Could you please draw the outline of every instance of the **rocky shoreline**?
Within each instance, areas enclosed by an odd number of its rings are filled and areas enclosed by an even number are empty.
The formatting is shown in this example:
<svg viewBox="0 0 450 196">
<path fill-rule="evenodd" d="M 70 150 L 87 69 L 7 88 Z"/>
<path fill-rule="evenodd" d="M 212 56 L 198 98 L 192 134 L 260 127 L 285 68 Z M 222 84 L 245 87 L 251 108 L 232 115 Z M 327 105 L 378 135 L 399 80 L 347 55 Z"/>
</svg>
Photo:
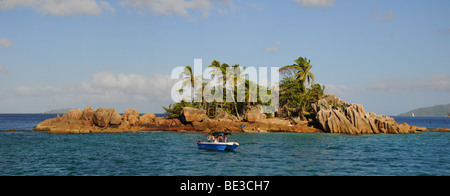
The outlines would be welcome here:
<svg viewBox="0 0 450 196">
<path fill-rule="evenodd" d="M 176 118 L 172 119 L 164 117 L 157 117 L 151 113 L 146 113 L 141 116 L 137 110 L 133 109 L 126 109 L 122 116 L 114 109 L 99 108 L 95 111 L 88 105 L 84 110 L 76 109 L 72 110 L 67 114 L 43 121 L 32 130 L 37 131 L 47 131 L 52 134 L 77 134 L 100 133 L 117 133 L 161 130 L 166 131 L 201 132 L 221 131 L 242 132 L 249 132 L 258 131 L 254 128 L 260 128 L 261 132 L 293 132 L 308 133 L 323 132 L 316 128 L 303 125 L 292 125 L 288 120 L 276 119 L 255 119 L 253 114 L 249 113 L 246 119 L 250 119 L 250 121 L 244 122 L 239 121 L 229 116 L 225 116 L 219 119 L 207 119 L 205 111 L 193 108 L 184 108 L 180 119 Z"/>
<path fill-rule="evenodd" d="M 335 133 L 340 133 L 353 135 L 364 134 L 378 134 L 383 133 L 394 134 L 417 133 L 428 131 L 426 127 L 411 126 L 406 123 L 399 124 L 391 117 L 380 115 L 373 113 L 366 113 L 363 106 L 359 104 L 348 103 L 331 94 L 326 94 L 323 99 L 319 100 L 317 104 L 312 104 L 315 112 L 317 127 L 326 132 Z"/>
<path fill-rule="evenodd" d="M 239 120 L 226 112 L 219 111 L 215 119 L 209 119 L 206 115 L 206 111 L 199 109 L 187 107 L 183 108 L 180 118 L 157 117 L 151 113 L 146 113 L 142 115 L 135 109 L 128 109 L 121 115 L 114 109 L 99 108 L 94 111 L 89 105 L 83 110 L 78 109 L 70 110 L 69 113 L 46 120 L 38 124 L 33 130 L 36 131 L 47 131 L 52 134 L 77 134 L 100 133 L 117 133 L 161 130 L 166 131 L 201 132 L 223 131 L 240 132 L 284 132 L 307 133 L 337 133 L 353 135 L 366 134 L 379 134 L 383 133 L 390 134 L 420 133 L 428 129 L 424 127 L 411 126 L 405 123 L 399 124 L 393 118 L 372 113 L 366 113 L 362 105 L 344 102 L 330 93 L 313 105 L 315 114 L 309 115 L 313 117 L 303 121 L 296 118 L 287 119 L 281 118 L 269 118 L 260 112 L 260 106 L 253 106 L 245 109 L 243 116 L 243 120 Z"/>
</svg>

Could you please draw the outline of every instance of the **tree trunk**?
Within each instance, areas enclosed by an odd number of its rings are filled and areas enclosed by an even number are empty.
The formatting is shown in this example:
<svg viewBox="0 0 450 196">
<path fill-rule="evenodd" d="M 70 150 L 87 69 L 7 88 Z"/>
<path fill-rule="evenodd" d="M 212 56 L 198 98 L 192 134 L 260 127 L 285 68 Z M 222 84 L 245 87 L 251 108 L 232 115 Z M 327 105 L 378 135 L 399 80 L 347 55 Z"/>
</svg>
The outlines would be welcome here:
<svg viewBox="0 0 450 196">
<path fill-rule="evenodd" d="M 237 102 L 235 101 L 234 100 L 235 109 L 238 120 L 241 120 L 241 118 L 240 118 L 237 106 Z"/>
<path fill-rule="evenodd" d="M 248 107 L 252 106 L 250 104 L 251 96 L 251 92 L 250 87 L 248 93 L 249 93 L 247 105 Z"/>
</svg>

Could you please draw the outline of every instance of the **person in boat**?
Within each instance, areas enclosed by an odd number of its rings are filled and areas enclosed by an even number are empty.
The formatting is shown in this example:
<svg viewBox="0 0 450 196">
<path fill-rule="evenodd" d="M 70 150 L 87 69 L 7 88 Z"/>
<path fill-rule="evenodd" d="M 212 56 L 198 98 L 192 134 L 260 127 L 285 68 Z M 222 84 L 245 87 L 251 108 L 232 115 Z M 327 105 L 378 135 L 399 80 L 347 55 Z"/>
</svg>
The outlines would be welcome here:
<svg viewBox="0 0 450 196">
<path fill-rule="evenodd" d="M 212 135 L 208 135 L 207 139 L 209 143 L 212 139 Z"/>
<path fill-rule="evenodd" d="M 219 142 L 223 142 L 223 137 L 221 136 L 218 137 Z"/>
<path fill-rule="evenodd" d="M 226 134 L 224 137 L 224 142 L 228 142 L 228 139 Z"/>
<path fill-rule="evenodd" d="M 219 141 L 217 139 L 219 138 L 216 138 L 212 133 L 211 138 L 212 138 L 211 142 L 217 143 Z"/>
<path fill-rule="evenodd" d="M 207 138 L 208 142 L 216 142 L 216 139 L 214 135 L 212 134 L 210 134 L 210 136 L 209 134 Z"/>
</svg>

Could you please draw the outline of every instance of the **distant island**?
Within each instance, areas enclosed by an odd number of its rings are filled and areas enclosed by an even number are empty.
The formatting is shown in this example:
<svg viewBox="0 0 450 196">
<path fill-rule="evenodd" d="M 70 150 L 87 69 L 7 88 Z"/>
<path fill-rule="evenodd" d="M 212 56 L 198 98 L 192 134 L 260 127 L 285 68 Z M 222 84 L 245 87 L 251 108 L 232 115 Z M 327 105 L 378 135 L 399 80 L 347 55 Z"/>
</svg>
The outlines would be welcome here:
<svg viewBox="0 0 450 196">
<path fill-rule="evenodd" d="M 74 108 L 64 108 L 62 109 L 55 109 L 44 112 L 44 114 L 65 114 L 70 113 L 68 112 Z"/>
<path fill-rule="evenodd" d="M 409 111 L 405 113 L 399 114 L 399 116 L 407 116 L 426 117 L 449 117 L 450 115 L 450 104 L 446 104 L 448 105 L 439 105 L 428 107 L 420 108 Z"/>
</svg>

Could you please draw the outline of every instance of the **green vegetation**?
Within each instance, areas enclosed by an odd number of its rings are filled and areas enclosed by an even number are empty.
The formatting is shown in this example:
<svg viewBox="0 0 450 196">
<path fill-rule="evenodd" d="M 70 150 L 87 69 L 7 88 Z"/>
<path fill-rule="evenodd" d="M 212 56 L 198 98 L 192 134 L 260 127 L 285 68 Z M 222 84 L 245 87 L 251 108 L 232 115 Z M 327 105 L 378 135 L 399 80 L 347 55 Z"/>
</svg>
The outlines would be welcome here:
<svg viewBox="0 0 450 196">
<path fill-rule="evenodd" d="M 180 117 L 181 112 L 184 107 L 193 107 L 198 108 L 197 106 L 193 104 L 188 102 L 182 101 L 183 102 L 172 104 L 174 105 L 170 104 L 168 108 L 167 108 L 163 106 L 163 109 L 166 111 L 165 114 L 172 118 L 176 118 Z"/>
<path fill-rule="evenodd" d="M 286 117 L 298 117 L 303 118 L 312 112 L 311 104 L 317 102 L 324 94 L 325 86 L 318 84 L 314 84 L 314 80 L 315 76 L 309 71 L 312 67 L 311 62 L 308 58 L 300 57 L 298 59 L 293 61 L 297 64 L 283 66 L 280 70 L 280 73 L 285 77 L 281 80 L 280 89 L 280 107 L 284 107 L 287 112 Z M 310 84 L 309 88 L 306 87 Z"/>
<path fill-rule="evenodd" d="M 235 116 L 240 120 L 240 114 L 246 106 L 259 105 L 268 105 L 271 103 L 263 103 L 261 97 L 257 94 L 257 98 L 251 97 L 252 92 L 259 92 L 260 87 L 266 89 L 269 95 L 271 92 L 267 87 L 259 85 L 244 78 L 246 77 L 245 71 L 246 67 L 242 67 L 238 64 L 231 66 L 225 63 L 221 63 L 215 59 L 209 67 L 214 67 L 216 71 L 221 73 L 212 72 L 209 74 L 219 76 L 217 81 L 223 81 L 223 102 L 217 102 L 215 101 L 210 103 L 206 101 L 204 96 L 195 94 L 195 96 L 202 96 L 202 102 L 194 102 L 194 99 L 190 102 L 183 101 L 179 103 L 172 104 L 168 107 L 162 107 L 166 111 L 165 113 L 170 117 L 176 118 L 180 116 L 182 108 L 187 107 L 200 108 L 206 110 L 209 117 L 214 117 L 217 110 L 219 108 Z M 182 74 L 185 76 L 183 86 L 189 86 L 194 87 L 195 81 L 201 81 L 201 76 L 193 76 L 193 71 L 190 66 L 186 66 L 185 70 Z M 245 83 L 245 98 L 246 102 L 238 101 L 237 98 L 238 97 L 237 92 L 238 92 L 237 85 L 239 83 Z M 225 87 L 227 83 L 234 86 L 234 90 L 233 92 Z M 234 73 L 227 72 L 227 68 L 234 69 Z M 202 83 L 202 92 L 207 84 L 208 83 Z M 231 98 L 232 102 L 226 102 L 227 96 Z M 194 88 L 192 88 L 192 94 L 194 94 Z M 213 95 L 215 93 L 213 89 L 212 91 Z M 180 88 L 180 92 L 184 91 Z M 255 86 L 257 88 L 250 88 Z"/>
<path fill-rule="evenodd" d="M 171 104 L 168 108 L 163 107 L 169 117 L 179 117 L 182 108 L 189 107 L 200 108 L 206 110 L 209 117 L 215 117 L 215 112 L 219 106 L 223 110 L 235 116 L 239 119 L 245 107 L 256 105 L 270 105 L 270 102 L 264 104 L 261 100 L 266 97 L 260 97 L 259 90 L 267 90 L 270 97 L 271 91 L 267 87 L 257 84 L 245 78 L 246 76 L 245 72 L 246 68 L 237 64 L 232 66 L 215 60 L 207 67 L 218 68 L 209 74 L 214 76 L 218 76 L 218 81 L 223 81 L 223 102 L 215 102 L 208 103 L 202 95 L 194 95 L 197 96 L 202 96 L 202 102 L 194 102 L 194 99 L 190 102 L 183 101 L 179 103 Z M 317 102 L 324 94 L 325 86 L 314 83 L 315 76 L 310 71 L 312 67 L 311 60 L 300 56 L 298 59 L 294 60 L 295 64 L 282 67 L 279 71 L 282 76 L 280 83 L 280 103 L 279 108 L 284 108 L 287 112 L 283 117 L 298 117 L 303 118 L 312 112 L 311 104 Z M 185 76 L 183 86 L 189 86 L 194 87 L 194 83 L 201 80 L 200 76 L 194 76 L 192 68 L 186 65 L 185 70 L 182 74 Z M 244 82 L 245 100 L 237 100 L 238 84 Z M 230 84 L 234 85 L 234 91 L 228 90 L 224 87 Z M 202 92 L 207 84 L 208 83 L 202 83 Z M 227 68 L 229 69 L 233 68 L 234 72 L 227 72 Z M 226 102 L 228 96 L 232 102 Z M 256 98 L 251 96 L 256 94 Z M 272 117 L 272 113 L 268 116 Z M 192 94 L 195 92 L 192 89 Z"/>
<path fill-rule="evenodd" d="M 315 76 L 309 71 L 312 67 L 311 62 L 308 58 L 300 57 L 296 60 L 293 61 L 297 64 L 289 65 L 287 65 L 281 68 L 279 72 L 284 72 L 284 73 L 290 81 L 294 80 L 295 82 L 299 83 L 301 88 L 302 92 L 305 92 L 307 84 L 313 84 Z"/>
</svg>

